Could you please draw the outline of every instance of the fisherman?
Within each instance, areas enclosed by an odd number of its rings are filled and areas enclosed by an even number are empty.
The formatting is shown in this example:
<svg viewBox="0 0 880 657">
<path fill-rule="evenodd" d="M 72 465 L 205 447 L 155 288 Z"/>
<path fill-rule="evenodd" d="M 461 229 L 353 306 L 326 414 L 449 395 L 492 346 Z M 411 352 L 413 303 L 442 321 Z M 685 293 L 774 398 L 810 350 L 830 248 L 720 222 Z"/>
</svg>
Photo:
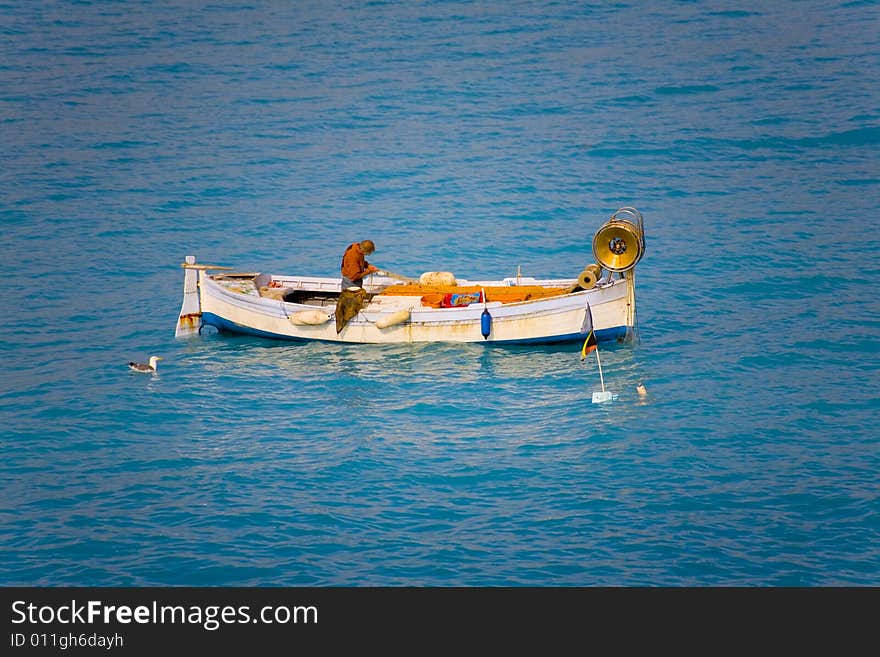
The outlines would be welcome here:
<svg viewBox="0 0 880 657">
<path fill-rule="evenodd" d="M 342 284 L 342 289 L 344 290 L 349 287 L 363 288 L 363 278 L 368 275 L 379 271 L 377 267 L 371 265 L 365 260 L 365 256 L 372 254 L 375 250 L 375 244 L 370 240 L 364 240 L 349 245 L 344 253 L 341 266 Z"/>
</svg>

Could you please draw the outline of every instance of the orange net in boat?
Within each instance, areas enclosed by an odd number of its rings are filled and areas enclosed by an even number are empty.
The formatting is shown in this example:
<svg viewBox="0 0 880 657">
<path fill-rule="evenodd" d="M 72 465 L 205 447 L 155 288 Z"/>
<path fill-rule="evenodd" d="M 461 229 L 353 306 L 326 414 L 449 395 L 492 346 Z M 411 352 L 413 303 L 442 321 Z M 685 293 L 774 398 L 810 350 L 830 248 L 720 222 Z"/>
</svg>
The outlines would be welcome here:
<svg viewBox="0 0 880 657">
<path fill-rule="evenodd" d="M 548 297 L 558 296 L 569 292 L 571 288 L 561 287 L 523 286 L 503 286 L 491 287 L 469 286 L 438 286 L 414 284 L 403 284 L 389 286 L 379 294 L 387 296 L 419 296 L 424 306 L 437 308 L 448 307 L 444 305 L 444 301 L 451 295 L 479 294 L 483 290 L 487 302 L 514 303 Z"/>
</svg>

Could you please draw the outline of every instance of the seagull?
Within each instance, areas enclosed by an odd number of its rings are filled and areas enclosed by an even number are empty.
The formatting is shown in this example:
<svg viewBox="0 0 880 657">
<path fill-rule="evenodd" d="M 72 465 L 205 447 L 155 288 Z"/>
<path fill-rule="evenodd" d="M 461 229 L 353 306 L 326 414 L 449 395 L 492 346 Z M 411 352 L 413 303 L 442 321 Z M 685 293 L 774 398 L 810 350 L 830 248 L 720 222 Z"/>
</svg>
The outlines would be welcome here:
<svg viewBox="0 0 880 657">
<path fill-rule="evenodd" d="M 149 373 L 156 373 L 157 369 L 157 361 L 164 359 L 159 356 L 150 356 L 148 364 L 129 361 L 128 364 L 129 368 L 136 372 Z"/>
</svg>

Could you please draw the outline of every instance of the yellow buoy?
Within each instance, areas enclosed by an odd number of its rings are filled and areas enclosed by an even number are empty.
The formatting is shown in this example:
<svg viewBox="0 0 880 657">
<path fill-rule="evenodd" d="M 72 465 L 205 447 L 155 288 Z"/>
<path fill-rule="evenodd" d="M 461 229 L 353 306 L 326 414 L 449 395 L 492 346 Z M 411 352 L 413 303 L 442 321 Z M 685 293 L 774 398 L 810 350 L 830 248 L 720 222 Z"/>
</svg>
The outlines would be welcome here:
<svg viewBox="0 0 880 657">
<path fill-rule="evenodd" d="M 587 290 L 592 289 L 598 281 L 601 276 L 602 270 L 600 266 L 594 263 L 588 264 L 578 277 L 578 284 L 582 289 Z"/>
<path fill-rule="evenodd" d="M 588 290 L 593 288 L 598 280 L 595 272 L 589 269 L 586 269 L 581 272 L 578 278 L 578 284 L 583 290 Z"/>
</svg>

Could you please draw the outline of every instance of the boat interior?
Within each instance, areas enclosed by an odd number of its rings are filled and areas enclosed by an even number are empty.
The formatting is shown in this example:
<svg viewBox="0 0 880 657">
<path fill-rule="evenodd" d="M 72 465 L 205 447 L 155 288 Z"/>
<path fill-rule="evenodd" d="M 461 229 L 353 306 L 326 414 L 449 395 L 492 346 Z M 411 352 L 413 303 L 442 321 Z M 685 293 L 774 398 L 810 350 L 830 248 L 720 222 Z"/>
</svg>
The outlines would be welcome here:
<svg viewBox="0 0 880 657">
<path fill-rule="evenodd" d="M 365 299 L 367 303 L 378 302 L 388 306 L 413 305 L 429 308 L 450 308 L 485 302 L 513 303 L 562 295 L 586 289 L 579 282 L 553 281 L 522 280 L 518 285 L 509 280 L 494 281 L 492 285 L 476 284 L 465 281 L 413 282 L 389 281 L 380 279 L 365 286 Z M 268 274 L 249 272 L 225 272 L 212 275 L 211 279 L 230 291 L 292 303 L 320 307 L 335 307 L 341 294 L 339 283 L 333 279 L 272 277 Z"/>
</svg>

